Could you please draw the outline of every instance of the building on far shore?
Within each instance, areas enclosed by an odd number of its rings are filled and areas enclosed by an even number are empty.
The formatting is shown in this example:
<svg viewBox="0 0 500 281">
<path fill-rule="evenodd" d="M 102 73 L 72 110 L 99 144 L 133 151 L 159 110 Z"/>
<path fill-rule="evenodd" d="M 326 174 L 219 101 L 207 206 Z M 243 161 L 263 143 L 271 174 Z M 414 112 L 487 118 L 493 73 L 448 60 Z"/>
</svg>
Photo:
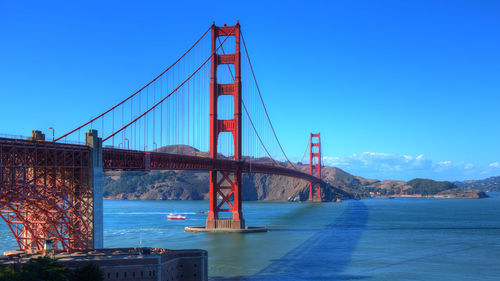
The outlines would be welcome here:
<svg viewBox="0 0 500 281">
<path fill-rule="evenodd" d="M 70 268 L 81 267 L 91 263 L 97 264 L 104 273 L 104 280 L 140 280 L 155 281 L 188 280 L 208 280 L 207 259 L 207 251 L 195 249 L 191 250 L 172 250 L 157 248 L 111 248 L 107 249 L 97 249 L 85 251 L 71 252 L 56 252 L 50 256 L 56 259 L 62 264 Z M 41 253 L 31 253 L 23 251 L 7 251 L 0 258 L 0 265 L 26 263 L 29 259 L 40 257 Z"/>
</svg>

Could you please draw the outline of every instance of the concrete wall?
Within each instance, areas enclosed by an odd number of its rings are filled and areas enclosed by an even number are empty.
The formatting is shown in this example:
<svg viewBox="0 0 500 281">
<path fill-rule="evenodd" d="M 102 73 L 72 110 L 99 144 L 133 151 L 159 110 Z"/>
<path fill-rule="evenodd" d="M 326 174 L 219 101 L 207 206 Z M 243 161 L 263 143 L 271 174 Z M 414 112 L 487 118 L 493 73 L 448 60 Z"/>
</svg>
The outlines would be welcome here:
<svg viewBox="0 0 500 281">
<path fill-rule="evenodd" d="M 85 134 L 85 143 L 91 148 L 90 158 L 89 181 L 90 186 L 93 188 L 93 248 L 98 249 L 103 248 L 103 183 L 102 150 L 102 139 L 98 137 L 98 133 L 97 130 L 89 130 L 89 132 Z"/>
</svg>

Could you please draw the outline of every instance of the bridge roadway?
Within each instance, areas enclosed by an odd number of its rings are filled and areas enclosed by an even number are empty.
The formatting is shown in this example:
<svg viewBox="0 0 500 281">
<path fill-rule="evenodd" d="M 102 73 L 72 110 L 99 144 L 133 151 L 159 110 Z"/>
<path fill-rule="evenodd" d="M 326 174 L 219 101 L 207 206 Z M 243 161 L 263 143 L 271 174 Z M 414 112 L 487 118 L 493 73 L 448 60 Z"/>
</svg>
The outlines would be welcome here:
<svg viewBox="0 0 500 281">
<path fill-rule="evenodd" d="M 214 159 L 206 157 L 158 152 L 150 152 L 120 149 L 105 147 L 102 152 L 103 154 L 103 170 L 140 170 L 144 171 L 155 170 L 202 170 L 235 171 L 240 170 L 244 173 L 255 173 L 279 175 L 301 179 L 315 183 L 322 183 L 322 181 L 316 177 L 306 173 L 274 164 L 270 163 L 252 163 L 248 161 L 238 161 L 230 159 Z M 85 145 L 58 143 L 47 141 L 35 141 L 4 138 L 0 138 L 0 160 L 0 168 L 4 168 L 9 165 L 13 161 L 12 157 L 20 157 L 15 161 L 19 166 L 30 167 L 30 163 L 20 164 L 28 159 L 35 159 L 35 156 L 40 156 L 40 153 L 53 155 L 56 160 L 58 155 L 71 158 L 70 154 L 77 153 L 90 153 L 90 148 Z M 52 163 L 44 163 L 45 165 L 62 167 L 67 165 L 58 165 L 57 160 Z M 31 163 L 40 167 L 40 163 L 37 164 Z M 13 151 L 17 152 L 9 153 Z"/>
<path fill-rule="evenodd" d="M 244 173 L 256 173 L 278 175 L 297 178 L 309 181 L 315 183 L 322 182 L 318 178 L 309 174 L 299 171 L 281 166 L 274 165 L 270 163 L 253 163 L 249 161 L 238 161 L 230 159 L 212 159 L 207 157 L 156 152 L 133 151 L 113 148 L 103 148 L 103 169 L 108 170 L 142 170 L 146 171 L 153 170 L 214 170 L 235 171 L 240 170 Z"/>
</svg>

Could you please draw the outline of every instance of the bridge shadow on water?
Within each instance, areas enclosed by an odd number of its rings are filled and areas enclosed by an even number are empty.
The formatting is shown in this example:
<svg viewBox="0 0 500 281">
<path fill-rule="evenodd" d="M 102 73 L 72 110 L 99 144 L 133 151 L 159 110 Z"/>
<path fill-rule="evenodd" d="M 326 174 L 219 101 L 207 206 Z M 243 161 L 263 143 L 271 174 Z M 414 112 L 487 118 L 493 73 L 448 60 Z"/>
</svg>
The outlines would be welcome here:
<svg viewBox="0 0 500 281">
<path fill-rule="evenodd" d="M 259 272 L 252 276 L 228 277 L 223 278 L 219 277 L 211 278 L 213 280 L 320 280 L 356 280 L 368 278 L 370 276 L 355 276 L 342 274 L 348 266 L 351 260 L 351 256 L 357 245 L 366 226 L 369 214 L 368 209 L 364 203 L 360 201 L 349 201 L 346 210 L 331 223 L 324 228 L 318 231 L 300 245 L 290 251 L 280 258 L 272 261 L 271 264 L 264 268 Z"/>
</svg>

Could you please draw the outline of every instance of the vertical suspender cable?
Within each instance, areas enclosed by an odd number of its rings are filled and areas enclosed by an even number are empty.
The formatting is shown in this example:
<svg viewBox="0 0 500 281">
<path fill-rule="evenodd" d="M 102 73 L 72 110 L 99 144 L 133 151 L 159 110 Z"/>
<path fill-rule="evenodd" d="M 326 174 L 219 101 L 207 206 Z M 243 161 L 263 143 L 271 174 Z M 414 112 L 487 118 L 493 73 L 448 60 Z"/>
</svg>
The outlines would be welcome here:
<svg viewBox="0 0 500 281">
<path fill-rule="evenodd" d="M 250 69 L 254 79 L 260 99 L 262 103 L 264 110 L 265 113 L 271 128 L 275 138 L 281 150 L 287 161 L 291 164 L 294 169 L 295 167 L 293 164 L 288 158 L 282 147 L 281 143 L 280 143 L 273 126 L 267 111 L 267 109 L 264 103 L 257 81 L 250 59 L 242 32 L 241 33 L 241 37 L 245 52 L 247 59 L 249 63 Z"/>
</svg>

